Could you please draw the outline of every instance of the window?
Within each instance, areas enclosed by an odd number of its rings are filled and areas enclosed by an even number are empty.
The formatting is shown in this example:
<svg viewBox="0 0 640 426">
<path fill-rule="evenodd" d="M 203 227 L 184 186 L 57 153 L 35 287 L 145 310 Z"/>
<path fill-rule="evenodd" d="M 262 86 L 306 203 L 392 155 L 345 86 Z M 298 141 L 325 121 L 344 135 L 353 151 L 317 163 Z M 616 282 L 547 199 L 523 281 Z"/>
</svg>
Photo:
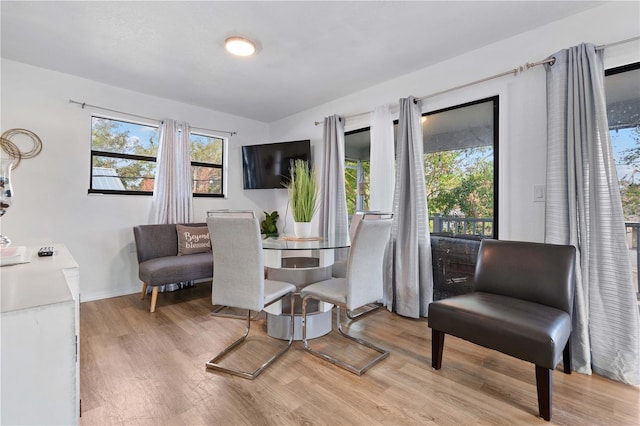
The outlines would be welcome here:
<svg viewBox="0 0 640 426">
<path fill-rule="evenodd" d="M 607 100 L 607 111 L 609 126 L 609 131 L 622 197 L 625 220 L 636 222 L 640 221 L 640 84 L 640 63 L 606 71 L 605 88 Z"/>
<path fill-rule="evenodd" d="M 158 126 L 112 119 L 103 117 L 92 116 L 91 176 L 89 193 L 137 194 L 152 195 L 156 171 L 156 159 L 158 151 Z M 193 196 L 223 196 L 223 160 L 224 138 L 191 132 L 190 139 Z"/>
<path fill-rule="evenodd" d="M 345 189 L 348 213 L 350 217 L 356 211 L 365 211 L 369 210 L 369 177 L 370 163 L 369 159 L 370 151 L 370 132 L 368 127 L 366 129 L 345 133 Z"/>
<path fill-rule="evenodd" d="M 498 98 L 496 97 L 423 114 L 422 123 L 424 140 L 425 172 L 427 199 L 432 232 L 459 235 L 474 235 L 497 238 L 497 196 Z"/>
<path fill-rule="evenodd" d="M 638 238 L 640 227 L 640 83 L 640 63 L 636 63 L 625 66 L 607 70 L 605 74 L 605 90 L 607 101 L 607 112 L 610 138 L 618 177 L 623 210 L 627 231 L 627 244 L 630 250 L 629 255 L 632 267 L 632 271 L 637 283 L 638 267 L 640 263 L 640 253 L 638 249 Z M 640 287 L 638 287 L 637 297 L 640 304 Z"/>
<path fill-rule="evenodd" d="M 427 113 L 422 117 L 425 176 L 431 233 L 455 235 L 472 235 L 497 238 L 497 224 L 498 96 Z M 355 210 L 368 210 L 370 133 L 367 128 L 345 133 L 345 176 L 348 211 L 351 216 Z"/>
<path fill-rule="evenodd" d="M 222 138 L 200 134 L 192 133 L 190 138 L 191 158 L 191 164 L 193 187 L 192 191 L 194 196 L 223 196 L 223 151 L 224 141 Z"/>
</svg>

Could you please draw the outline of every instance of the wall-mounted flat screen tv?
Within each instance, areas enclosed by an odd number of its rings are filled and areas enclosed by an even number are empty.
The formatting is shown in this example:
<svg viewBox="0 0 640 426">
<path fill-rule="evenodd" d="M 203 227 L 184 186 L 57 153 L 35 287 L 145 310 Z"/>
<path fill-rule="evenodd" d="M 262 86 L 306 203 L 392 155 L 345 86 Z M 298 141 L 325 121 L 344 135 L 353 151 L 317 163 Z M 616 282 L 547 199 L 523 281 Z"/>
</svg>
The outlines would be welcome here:
<svg viewBox="0 0 640 426">
<path fill-rule="evenodd" d="M 310 140 L 303 140 L 299 141 L 295 141 L 256 145 L 242 146 L 243 172 L 243 177 L 244 189 L 257 189 L 282 188 L 290 181 L 290 174 L 289 170 L 291 161 L 299 159 L 310 161 Z"/>
</svg>

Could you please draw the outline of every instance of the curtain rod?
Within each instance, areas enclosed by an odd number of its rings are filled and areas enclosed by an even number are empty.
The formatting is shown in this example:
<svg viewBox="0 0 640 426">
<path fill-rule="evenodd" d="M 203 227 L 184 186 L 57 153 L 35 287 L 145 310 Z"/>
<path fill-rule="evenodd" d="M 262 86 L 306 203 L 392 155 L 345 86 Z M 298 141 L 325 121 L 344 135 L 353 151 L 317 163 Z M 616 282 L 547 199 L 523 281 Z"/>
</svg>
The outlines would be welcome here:
<svg viewBox="0 0 640 426">
<path fill-rule="evenodd" d="M 603 50 L 607 48 L 635 41 L 640 40 L 640 36 L 635 36 L 637 37 L 634 37 L 623 40 L 602 45 L 596 46 L 596 50 Z"/>
<path fill-rule="evenodd" d="M 526 64 L 510 70 L 471 82 L 424 96 L 415 99 L 419 101 L 471 86 L 502 77 L 513 74 L 515 76 L 524 71 L 540 65 L 547 64 L 553 65 L 555 62 L 555 56 L 547 59 Z M 636 36 L 631 38 L 603 45 L 596 46 L 596 50 L 603 50 L 607 48 L 634 41 L 640 40 L 640 36 Z M 371 111 L 365 111 L 367 112 L 358 113 L 344 116 L 345 120 L 365 115 L 371 113 Z M 315 121 L 314 124 L 317 125 L 323 124 L 323 121 Z"/>
<path fill-rule="evenodd" d="M 153 121 L 160 123 L 162 122 L 162 120 L 126 112 L 99 106 L 77 101 L 70 99 L 69 103 L 80 105 L 83 110 L 86 107 L 107 111 L 115 113 L 122 114 L 146 120 Z M 204 131 L 208 132 L 212 132 L 225 133 L 233 136 L 238 133 L 234 131 L 230 131 L 211 129 L 203 128 L 199 127 L 191 126 L 192 129 Z"/>
<path fill-rule="evenodd" d="M 511 70 L 494 75 L 484 78 L 468 83 L 444 90 L 420 97 L 415 99 L 414 103 L 415 102 L 447 93 L 488 81 L 505 76 L 512 74 L 516 75 L 520 72 L 524 71 L 524 68 L 521 66 Z M 370 111 L 344 116 L 345 120 L 372 113 Z M 316 126 L 324 123 L 319 121 L 315 121 L 314 123 Z"/>
</svg>

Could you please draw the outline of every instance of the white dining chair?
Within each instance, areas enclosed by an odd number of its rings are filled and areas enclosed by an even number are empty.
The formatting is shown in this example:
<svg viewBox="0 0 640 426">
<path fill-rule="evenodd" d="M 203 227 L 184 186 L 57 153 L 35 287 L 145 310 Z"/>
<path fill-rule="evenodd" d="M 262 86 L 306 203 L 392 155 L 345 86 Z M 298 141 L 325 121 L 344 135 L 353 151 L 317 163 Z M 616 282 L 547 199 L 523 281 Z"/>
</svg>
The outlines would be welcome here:
<svg viewBox="0 0 640 426">
<path fill-rule="evenodd" d="M 365 218 L 368 220 L 374 220 L 391 216 L 393 214 L 377 211 L 356 211 L 352 216 L 349 231 L 351 241 L 353 241 L 355 237 L 355 233 L 360 222 Z M 350 320 L 356 320 L 379 309 L 383 305 L 380 303 L 374 302 L 361 309 L 356 314 L 350 310 L 345 311 L 347 316 Z M 336 278 L 345 278 L 348 259 L 335 261 L 332 267 L 332 276 Z"/>
<path fill-rule="evenodd" d="M 293 337 L 294 293 L 297 287 L 290 283 L 265 279 L 262 243 L 258 221 L 255 217 L 239 217 L 221 214 L 222 215 L 210 215 L 207 219 L 212 245 L 214 260 L 214 270 L 212 296 L 212 304 L 247 310 L 245 334 L 206 363 L 207 368 L 237 375 L 244 378 L 253 379 L 291 347 Z M 291 314 L 290 338 L 287 344 L 282 345 L 279 351 L 264 362 L 253 371 L 248 371 L 223 366 L 220 361 L 247 341 L 251 326 L 251 311 L 260 312 L 267 306 L 284 298 L 290 297 Z"/>
<path fill-rule="evenodd" d="M 254 210 L 242 210 L 220 209 L 215 210 L 207 210 L 207 217 L 241 217 L 256 218 Z M 214 305 L 211 315 L 214 316 L 238 319 L 244 319 L 245 315 L 238 315 L 237 313 L 229 312 L 229 306 Z M 253 321 L 258 318 L 260 312 L 257 312 L 252 318 Z M 213 285 L 212 287 L 212 301 L 213 299 Z M 214 263 L 214 270 L 215 268 L 215 261 Z"/>
<path fill-rule="evenodd" d="M 360 375 L 377 363 L 388 356 L 389 352 L 374 345 L 364 340 L 350 335 L 342 330 L 340 308 L 344 307 L 348 310 L 353 310 L 382 299 L 383 295 L 383 261 L 392 222 L 392 214 L 387 218 L 378 218 L 374 220 L 369 220 L 365 217 L 357 227 L 350 251 L 345 278 L 333 278 L 306 286 L 301 290 L 303 325 L 302 336 L 305 349 L 315 355 L 331 362 L 353 373 Z M 306 306 L 310 299 L 327 302 L 336 305 L 336 317 L 338 333 L 343 336 L 359 344 L 372 349 L 379 353 L 376 357 L 361 367 L 356 366 L 310 346 L 306 333 Z"/>
</svg>

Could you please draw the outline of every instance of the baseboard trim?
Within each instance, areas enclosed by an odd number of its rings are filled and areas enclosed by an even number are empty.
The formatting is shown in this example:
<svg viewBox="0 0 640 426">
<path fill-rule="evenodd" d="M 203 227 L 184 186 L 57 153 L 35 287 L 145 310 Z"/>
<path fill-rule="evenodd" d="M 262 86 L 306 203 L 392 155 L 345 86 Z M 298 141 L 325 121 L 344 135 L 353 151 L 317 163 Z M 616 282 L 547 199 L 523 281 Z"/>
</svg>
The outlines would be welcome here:
<svg viewBox="0 0 640 426">
<path fill-rule="evenodd" d="M 80 298 L 80 303 L 117 297 L 141 292 L 141 283 L 140 286 L 133 288 L 126 288 L 112 289 L 108 291 L 96 292 L 88 293 L 90 294 L 81 293 Z"/>
<path fill-rule="evenodd" d="M 128 295 L 137 293 L 141 292 L 142 285 L 141 281 L 138 286 L 134 287 L 112 289 L 107 291 L 87 293 L 80 293 L 80 303 L 93 301 Z M 211 282 L 211 278 L 206 279 L 201 279 L 193 281 L 197 284 L 205 282 Z"/>
</svg>

